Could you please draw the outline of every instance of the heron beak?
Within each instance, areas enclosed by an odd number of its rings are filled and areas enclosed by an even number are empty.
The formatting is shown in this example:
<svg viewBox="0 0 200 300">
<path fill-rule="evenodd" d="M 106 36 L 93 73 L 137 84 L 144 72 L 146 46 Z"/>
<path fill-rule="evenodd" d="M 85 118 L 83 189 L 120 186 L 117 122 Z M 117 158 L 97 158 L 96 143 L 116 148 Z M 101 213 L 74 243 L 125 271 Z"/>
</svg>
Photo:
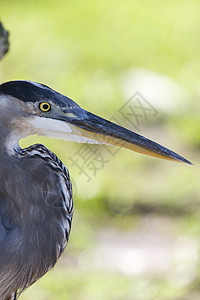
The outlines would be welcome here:
<svg viewBox="0 0 200 300">
<path fill-rule="evenodd" d="M 193 164 L 183 157 L 153 141 L 142 136 L 125 128 L 104 119 L 80 108 L 73 111 L 74 112 L 69 113 L 70 117 L 67 121 L 69 123 L 72 130 L 74 134 L 82 136 L 100 142 L 98 143 L 113 145 L 124 148 L 147 155 L 164 159 L 191 164 Z"/>
</svg>

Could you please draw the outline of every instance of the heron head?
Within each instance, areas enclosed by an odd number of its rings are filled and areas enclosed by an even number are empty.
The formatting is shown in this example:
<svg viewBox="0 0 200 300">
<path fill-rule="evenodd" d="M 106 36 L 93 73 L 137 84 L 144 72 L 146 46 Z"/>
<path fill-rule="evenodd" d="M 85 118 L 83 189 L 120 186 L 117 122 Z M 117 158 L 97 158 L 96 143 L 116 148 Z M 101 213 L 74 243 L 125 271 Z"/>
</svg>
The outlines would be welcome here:
<svg viewBox="0 0 200 300">
<path fill-rule="evenodd" d="M 6 139 L 6 146 L 11 153 L 21 138 L 31 134 L 37 134 L 61 139 L 87 143 L 96 143 L 113 145 L 131 150 L 148 155 L 165 159 L 191 164 L 189 161 L 172 151 L 136 133 L 102 118 L 83 109 L 75 102 L 67 97 L 42 84 L 28 81 L 10 81 L 0 85 L 0 107 L 1 113 L 0 118 L 4 118 L 4 125 L 9 127 L 9 134 Z"/>
</svg>

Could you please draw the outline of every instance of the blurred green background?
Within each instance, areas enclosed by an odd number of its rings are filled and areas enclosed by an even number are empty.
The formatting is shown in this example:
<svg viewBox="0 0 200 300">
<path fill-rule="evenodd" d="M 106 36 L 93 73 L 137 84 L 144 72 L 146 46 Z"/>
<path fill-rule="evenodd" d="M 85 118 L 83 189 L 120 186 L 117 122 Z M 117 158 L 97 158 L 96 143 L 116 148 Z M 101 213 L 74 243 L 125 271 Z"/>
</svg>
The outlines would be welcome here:
<svg viewBox="0 0 200 300">
<path fill-rule="evenodd" d="M 43 143 L 58 155 L 69 169 L 74 187 L 74 217 L 69 245 L 54 269 L 47 274 L 23 294 L 22 300 L 36 299 L 117 300 L 143 300 L 152 299 L 167 300 L 200 299 L 200 221 L 200 186 L 199 179 L 200 175 L 199 156 L 200 149 L 199 118 L 200 84 L 200 0 L 138 1 L 134 0 L 118 1 L 95 0 L 81 1 L 52 0 L 34 1 L 0 0 L 0 17 L 6 29 L 10 31 L 10 51 L 0 63 L 0 82 L 18 79 L 30 80 L 43 83 L 72 98 L 84 108 L 106 118 L 115 118 L 128 127 L 161 143 L 192 161 L 194 166 L 159 160 L 134 153 L 128 150 L 121 150 L 114 155 L 116 148 L 99 146 L 89 146 L 87 161 L 82 161 L 80 153 L 84 149 L 82 145 L 34 136 L 21 141 L 22 147 L 37 142 Z M 136 115 L 129 116 L 130 103 Z M 79 168 L 71 161 L 79 159 Z M 138 107 L 139 104 L 147 108 L 145 112 Z M 122 117 L 122 109 L 126 107 L 125 117 Z M 101 162 L 102 156 L 107 162 Z M 78 169 L 83 166 L 82 172 Z"/>
</svg>

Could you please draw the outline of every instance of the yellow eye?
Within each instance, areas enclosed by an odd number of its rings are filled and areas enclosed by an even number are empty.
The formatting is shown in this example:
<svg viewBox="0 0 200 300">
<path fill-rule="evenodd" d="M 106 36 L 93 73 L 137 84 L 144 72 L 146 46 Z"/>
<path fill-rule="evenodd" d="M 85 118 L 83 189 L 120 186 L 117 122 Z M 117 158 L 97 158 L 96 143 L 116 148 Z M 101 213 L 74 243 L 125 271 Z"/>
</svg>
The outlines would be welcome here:
<svg viewBox="0 0 200 300">
<path fill-rule="evenodd" d="M 42 112 L 46 112 L 50 111 L 51 107 L 51 105 L 47 102 L 41 102 L 39 105 L 39 107 Z"/>
</svg>

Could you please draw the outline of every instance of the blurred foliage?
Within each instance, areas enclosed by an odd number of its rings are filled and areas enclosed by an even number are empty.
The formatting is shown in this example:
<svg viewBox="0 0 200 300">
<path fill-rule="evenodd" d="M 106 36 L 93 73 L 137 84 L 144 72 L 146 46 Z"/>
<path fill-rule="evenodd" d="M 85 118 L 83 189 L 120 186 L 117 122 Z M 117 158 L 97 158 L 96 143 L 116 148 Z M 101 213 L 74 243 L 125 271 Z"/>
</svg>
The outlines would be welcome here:
<svg viewBox="0 0 200 300">
<path fill-rule="evenodd" d="M 21 141 L 22 147 L 40 141 L 57 154 L 69 168 L 74 187 L 74 201 L 75 213 L 70 242 L 65 253 L 53 272 L 49 273 L 23 295 L 22 299 L 98 299 L 118 300 L 125 299 L 161 299 L 166 300 L 177 299 L 199 299 L 199 260 L 194 262 L 195 255 L 190 250 L 187 262 L 183 259 L 181 266 L 177 271 L 179 275 L 175 274 L 176 258 L 171 254 L 174 264 L 168 272 L 156 274 L 143 268 L 140 272 L 131 274 L 117 270 L 107 269 L 104 261 L 96 267 L 90 265 L 90 252 L 93 248 L 98 254 L 99 235 L 112 229 L 118 237 L 120 245 L 123 234 L 129 234 L 131 238 L 138 234 L 143 239 L 140 234 L 141 226 L 146 218 L 160 219 L 155 228 L 155 235 L 170 239 L 172 245 L 178 240 L 186 237 L 196 245 L 195 254 L 199 253 L 200 245 L 198 239 L 200 232 L 199 217 L 200 213 L 199 154 L 200 143 L 199 124 L 199 108 L 200 90 L 199 86 L 200 54 L 200 4 L 198 0 L 141 1 L 137 0 L 115 1 L 96 0 L 80 1 L 52 0 L 34 1 L 0 0 L 1 21 L 10 32 L 10 50 L 0 67 L 0 82 L 17 79 L 30 80 L 46 84 L 77 101 L 82 107 L 107 118 L 113 117 L 127 100 L 124 90 L 124 82 L 129 71 L 135 68 L 152 71 L 168 76 L 184 91 L 183 96 L 174 109 L 163 111 L 158 111 L 157 117 L 142 121 L 140 132 L 176 151 L 195 162 L 193 167 L 145 157 L 126 150 L 120 150 L 116 155 L 110 156 L 104 166 L 89 180 L 71 162 L 81 145 L 34 136 Z M 88 253 L 82 266 L 83 253 Z M 103 152 L 103 147 L 92 148 Z M 149 248 L 154 240 L 149 240 Z M 113 250 L 113 258 L 118 259 Z M 146 230 L 148 236 L 149 229 L 147 225 Z M 185 250 L 179 254 L 184 256 Z M 155 89 L 159 91 L 159 84 Z M 133 94 L 138 90 L 131 90 Z M 170 221 L 165 223 L 167 217 Z"/>
</svg>

